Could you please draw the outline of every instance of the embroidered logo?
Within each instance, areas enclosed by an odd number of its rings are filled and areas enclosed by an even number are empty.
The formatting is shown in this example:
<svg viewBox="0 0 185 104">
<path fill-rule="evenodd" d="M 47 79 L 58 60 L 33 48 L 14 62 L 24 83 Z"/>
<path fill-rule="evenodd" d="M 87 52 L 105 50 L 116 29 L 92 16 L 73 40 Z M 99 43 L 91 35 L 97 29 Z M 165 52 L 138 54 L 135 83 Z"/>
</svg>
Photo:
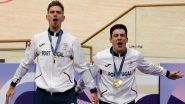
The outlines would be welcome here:
<svg viewBox="0 0 185 104">
<path fill-rule="evenodd" d="M 112 64 L 109 64 L 105 65 L 105 67 L 107 67 L 111 65 Z"/>
<path fill-rule="evenodd" d="M 46 44 L 44 43 L 43 43 L 38 46 L 41 47 Z"/>
<path fill-rule="evenodd" d="M 31 46 L 31 42 L 29 42 L 31 41 L 27 42 L 27 47 L 29 48 Z"/>
<path fill-rule="evenodd" d="M 66 50 L 68 46 L 68 44 L 66 43 L 64 43 L 62 50 Z"/>
</svg>

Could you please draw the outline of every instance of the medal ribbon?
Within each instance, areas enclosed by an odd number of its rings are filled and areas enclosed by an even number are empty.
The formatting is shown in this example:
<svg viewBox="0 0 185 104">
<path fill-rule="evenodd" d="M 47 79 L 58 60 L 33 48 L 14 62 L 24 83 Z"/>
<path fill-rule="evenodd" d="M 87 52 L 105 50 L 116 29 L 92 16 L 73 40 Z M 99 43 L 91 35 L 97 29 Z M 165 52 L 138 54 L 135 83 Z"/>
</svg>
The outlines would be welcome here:
<svg viewBox="0 0 185 104">
<path fill-rule="evenodd" d="M 54 56 L 56 56 L 56 54 L 60 44 L 62 35 L 63 33 L 62 29 L 59 34 L 59 36 L 56 43 L 55 50 L 54 47 L 52 45 L 52 39 L 50 33 L 48 31 L 48 35 L 51 45 L 51 49 Z"/>
<path fill-rule="evenodd" d="M 117 70 L 114 57 L 114 53 L 112 51 L 113 60 L 114 64 L 115 76 L 116 79 L 120 79 L 120 76 L 122 71 L 123 65 L 127 51 L 127 49 L 126 49 L 123 56 L 119 69 L 120 70 Z"/>
</svg>

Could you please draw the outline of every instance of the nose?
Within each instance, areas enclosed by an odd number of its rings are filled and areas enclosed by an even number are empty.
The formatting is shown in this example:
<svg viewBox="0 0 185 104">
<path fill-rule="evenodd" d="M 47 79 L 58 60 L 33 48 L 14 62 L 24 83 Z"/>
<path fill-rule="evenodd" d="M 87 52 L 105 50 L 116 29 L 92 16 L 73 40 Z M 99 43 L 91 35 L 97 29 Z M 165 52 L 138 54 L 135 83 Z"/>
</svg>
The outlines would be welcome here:
<svg viewBox="0 0 185 104">
<path fill-rule="evenodd" d="M 57 12 L 54 12 L 53 16 L 54 15 L 55 18 L 57 16 Z"/>
<path fill-rule="evenodd" d="M 118 39 L 121 39 L 123 37 L 120 35 L 118 35 Z"/>
</svg>

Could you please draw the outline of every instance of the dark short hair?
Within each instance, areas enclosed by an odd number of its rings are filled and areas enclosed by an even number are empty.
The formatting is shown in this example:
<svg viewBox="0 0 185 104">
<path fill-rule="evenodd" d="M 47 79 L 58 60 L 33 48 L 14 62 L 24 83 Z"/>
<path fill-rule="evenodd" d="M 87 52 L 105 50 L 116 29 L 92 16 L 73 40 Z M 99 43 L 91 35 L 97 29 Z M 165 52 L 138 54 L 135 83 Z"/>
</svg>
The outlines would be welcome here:
<svg viewBox="0 0 185 104">
<path fill-rule="evenodd" d="M 112 36 L 112 34 L 114 30 L 119 29 L 123 29 L 125 31 L 126 35 L 127 38 L 127 27 L 125 25 L 121 24 L 116 24 L 110 28 L 110 39 Z"/>
<path fill-rule="evenodd" d="M 53 6 L 59 6 L 64 13 L 64 7 L 62 3 L 58 0 L 54 0 L 48 5 L 47 12 L 49 12 L 49 9 Z"/>
</svg>

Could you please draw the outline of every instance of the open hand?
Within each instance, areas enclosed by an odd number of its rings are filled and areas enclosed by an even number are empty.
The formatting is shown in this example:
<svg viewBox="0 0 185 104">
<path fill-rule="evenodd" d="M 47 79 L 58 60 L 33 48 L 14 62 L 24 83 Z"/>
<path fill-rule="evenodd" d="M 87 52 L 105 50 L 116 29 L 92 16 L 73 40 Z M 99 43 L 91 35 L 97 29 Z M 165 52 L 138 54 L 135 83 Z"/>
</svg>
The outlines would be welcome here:
<svg viewBox="0 0 185 104">
<path fill-rule="evenodd" d="M 10 86 L 6 94 L 6 104 L 8 104 L 9 100 L 9 98 L 13 97 L 14 91 L 14 87 Z"/>
<path fill-rule="evenodd" d="M 92 101 L 92 104 L 98 104 L 98 100 L 97 93 L 91 93 L 92 99 L 91 103 Z"/>
<path fill-rule="evenodd" d="M 170 79 L 175 80 L 183 77 L 184 76 L 181 72 L 180 74 L 180 71 L 170 71 L 170 73 L 168 77 Z"/>
</svg>

